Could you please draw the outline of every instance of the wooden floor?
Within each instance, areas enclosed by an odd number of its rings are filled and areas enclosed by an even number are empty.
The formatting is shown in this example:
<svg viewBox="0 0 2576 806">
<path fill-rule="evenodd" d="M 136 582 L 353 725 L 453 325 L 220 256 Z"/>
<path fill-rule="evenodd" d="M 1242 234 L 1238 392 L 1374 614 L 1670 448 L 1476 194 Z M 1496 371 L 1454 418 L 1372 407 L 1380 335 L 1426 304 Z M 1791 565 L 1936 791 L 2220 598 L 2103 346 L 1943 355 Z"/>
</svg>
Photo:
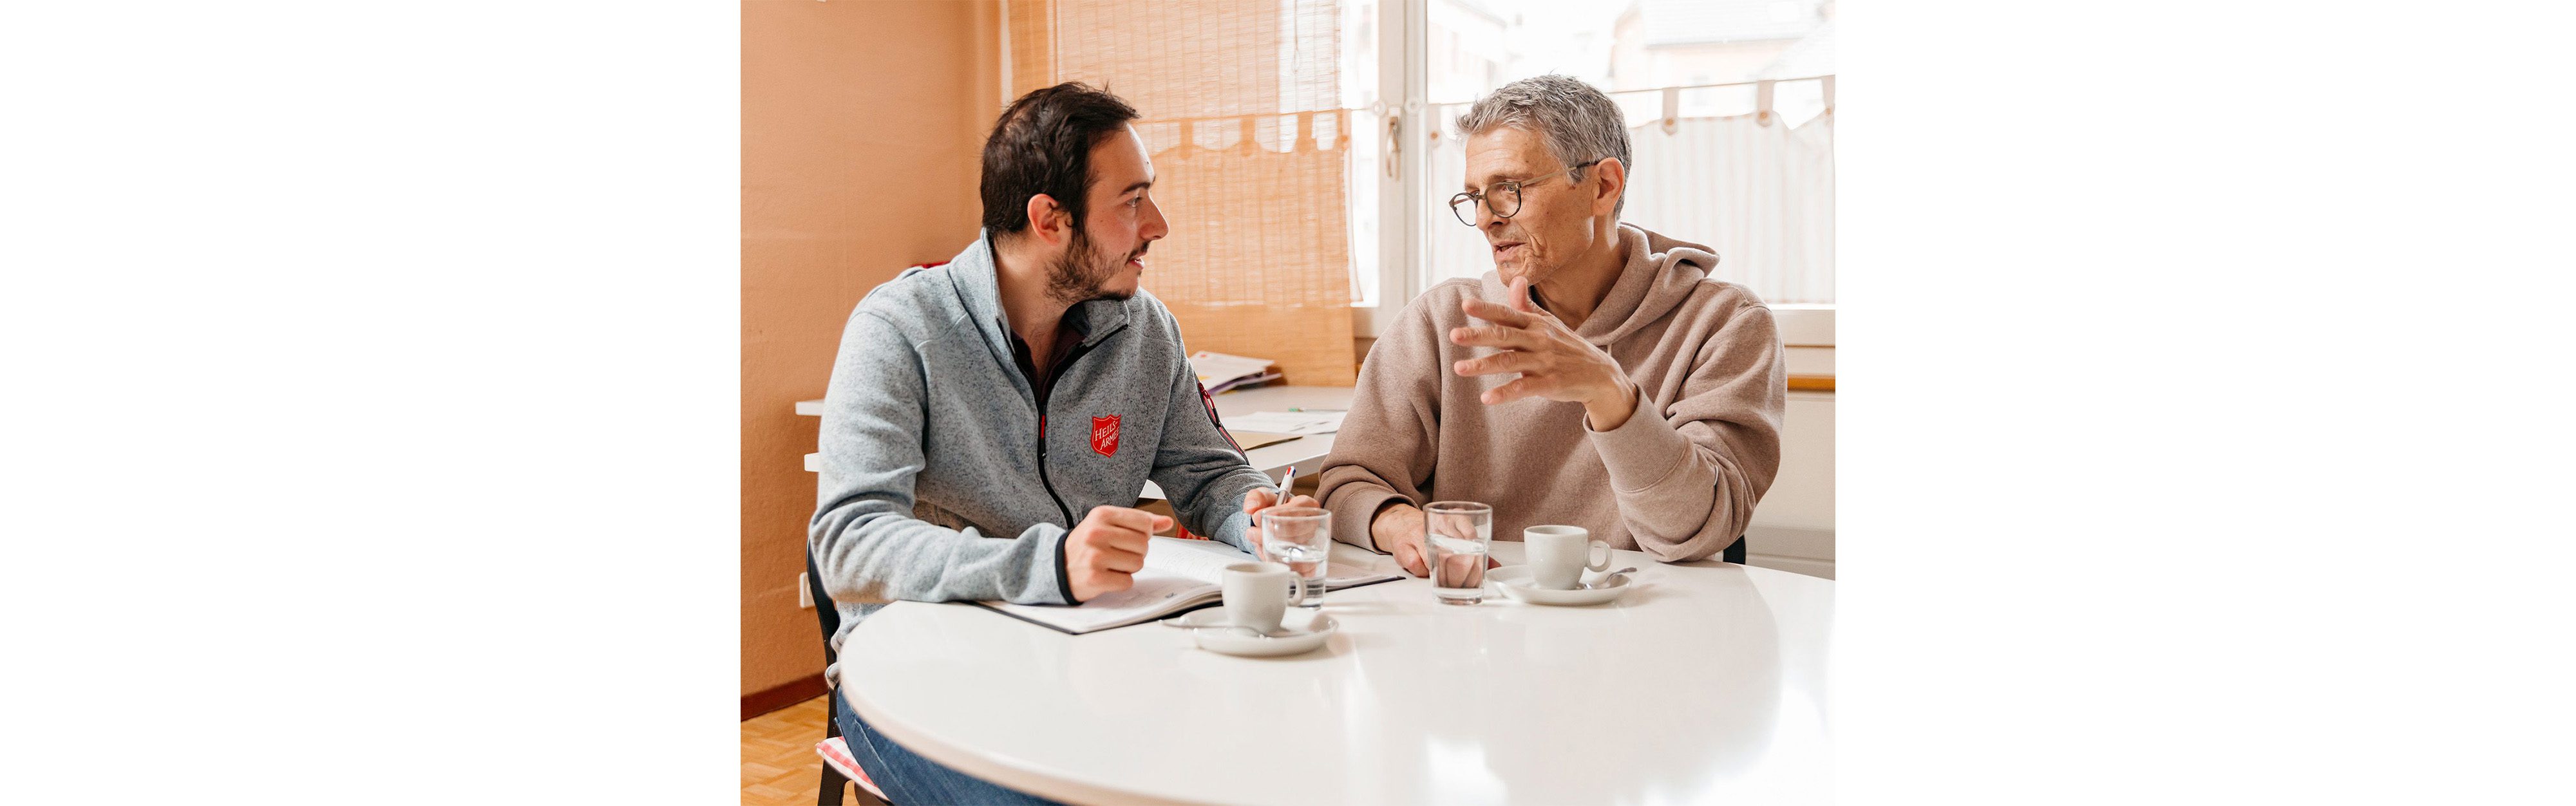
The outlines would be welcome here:
<svg viewBox="0 0 2576 806">
<path fill-rule="evenodd" d="M 741 722 L 742 772 L 742 803 L 746 806 L 810 806 L 816 802 L 822 762 L 813 746 L 824 739 L 829 707 L 828 694 Z"/>
</svg>

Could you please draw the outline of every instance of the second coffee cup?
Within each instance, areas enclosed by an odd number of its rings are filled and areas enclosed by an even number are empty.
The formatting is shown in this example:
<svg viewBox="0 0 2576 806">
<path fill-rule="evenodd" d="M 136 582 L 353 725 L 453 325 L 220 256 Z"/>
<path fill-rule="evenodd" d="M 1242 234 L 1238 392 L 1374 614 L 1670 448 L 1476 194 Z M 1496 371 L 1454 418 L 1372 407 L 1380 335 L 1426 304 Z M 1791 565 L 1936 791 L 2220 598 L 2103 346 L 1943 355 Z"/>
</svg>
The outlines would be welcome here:
<svg viewBox="0 0 2576 806">
<path fill-rule="evenodd" d="M 1570 590 L 1576 588 L 1584 571 L 1607 571 L 1610 564 L 1610 547 L 1605 541 L 1589 540 L 1589 531 L 1581 527 L 1560 525 L 1531 526 L 1524 530 L 1525 556 L 1531 569 L 1533 583 L 1540 588 L 1555 590 Z M 1598 548 L 1602 559 L 1590 561 L 1592 550 Z"/>
</svg>

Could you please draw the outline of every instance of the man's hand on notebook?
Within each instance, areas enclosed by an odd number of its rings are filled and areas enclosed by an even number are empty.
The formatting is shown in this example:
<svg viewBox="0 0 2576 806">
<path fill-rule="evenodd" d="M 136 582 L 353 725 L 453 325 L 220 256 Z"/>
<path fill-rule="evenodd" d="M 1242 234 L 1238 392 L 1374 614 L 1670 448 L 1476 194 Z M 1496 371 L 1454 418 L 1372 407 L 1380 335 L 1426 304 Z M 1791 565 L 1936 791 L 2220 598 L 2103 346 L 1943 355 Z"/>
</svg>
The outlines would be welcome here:
<svg viewBox="0 0 2576 806">
<path fill-rule="evenodd" d="M 1132 574 L 1141 568 L 1152 533 L 1172 526 L 1171 518 L 1128 507 L 1096 506 L 1067 536 L 1065 550 L 1067 574 L 1074 600 L 1079 603 L 1106 593 L 1128 590 L 1133 584 Z"/>
</svg>

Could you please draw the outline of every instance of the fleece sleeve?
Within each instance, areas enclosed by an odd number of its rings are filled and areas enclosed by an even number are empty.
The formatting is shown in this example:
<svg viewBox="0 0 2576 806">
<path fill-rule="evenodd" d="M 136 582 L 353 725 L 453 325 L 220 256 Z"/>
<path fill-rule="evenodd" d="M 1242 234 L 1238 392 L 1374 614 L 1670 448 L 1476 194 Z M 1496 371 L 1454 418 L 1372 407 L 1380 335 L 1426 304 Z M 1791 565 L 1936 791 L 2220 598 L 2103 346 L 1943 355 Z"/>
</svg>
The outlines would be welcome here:
<svg viewBox="0 0 2576 806">
<path fill-rule="evenodd" d="M 1277 489 L 1267 475 L 1251 466 L 1231 438 L 1220 430 L 1215 407 L 1186 360 L 1176 362 L 1169 377 L 1168 410 L 1150 478 L 1164 492 L 1184 526 L 1194 533 L 1258 554 L 1247 533 L 1249 519 L 1242 511 L 1242 500 L 1252 489 Z M 1187 356 L 1176 328 L 1167 333 L 1179 355 Z"/>
<path fill-rule="evenodd" d="M 861 310 L 852 316 L 843 335 L 826 394 L 820 436 L 818 507 L 809 525 L 809 546 L 827 594 L 837 602 L 1000 600 L 1026 604 L 1070 604 L 1070 592 L 1064 584 L 1062 545 L 1066 528 L 1050 523 L 1034 524 L 1017 536 L 991 536 L 972 528 L 956 530 L 914 519 L 914 478 L 926 466 L 921 437 L 926 416 L 926 369 L 917 346 L 886 319 Z"/>
</svg>

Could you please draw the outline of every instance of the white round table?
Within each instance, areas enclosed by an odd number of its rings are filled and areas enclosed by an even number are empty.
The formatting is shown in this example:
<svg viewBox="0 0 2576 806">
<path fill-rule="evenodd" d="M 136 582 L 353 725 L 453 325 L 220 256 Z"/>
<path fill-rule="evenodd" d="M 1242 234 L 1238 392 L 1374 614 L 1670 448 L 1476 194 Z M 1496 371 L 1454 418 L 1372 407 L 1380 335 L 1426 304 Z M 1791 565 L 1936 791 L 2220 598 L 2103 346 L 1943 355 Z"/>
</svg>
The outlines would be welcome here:
<svg viewBox="0 0 2576 806">
<path fill-rule="evenodd" d="M 1612 567 L 1638 566 L 1637 589 L 1610 604 L 1566 609 L 1493 599 L 1477 606 L 1440 605 L 1424 580 L 1411 578 L 1328 593 L 1322 606 L 1341 626 L 1321 650 L 1283 658 L 1241 658 L 1196 649 L 1189 631 L 1148 623 L 1075 637 L 969 605 L 896 602 L 857 627 L 841 652 L 841 691 L 854 710 L 883 734 L 928 758 L 996 783 L 1074 803 L 1457 803 L 1602 804 L 1830 802 L 1832 795 L 1825 673 L 1833 616 L 1833 582 L 1799 574 L 1713 562 L 1667 565 L 1620 550 Z M 1520 562 L 1522 544 L 1497 541 L 1493 555 L 1506 566 Z"/>
</svg>

